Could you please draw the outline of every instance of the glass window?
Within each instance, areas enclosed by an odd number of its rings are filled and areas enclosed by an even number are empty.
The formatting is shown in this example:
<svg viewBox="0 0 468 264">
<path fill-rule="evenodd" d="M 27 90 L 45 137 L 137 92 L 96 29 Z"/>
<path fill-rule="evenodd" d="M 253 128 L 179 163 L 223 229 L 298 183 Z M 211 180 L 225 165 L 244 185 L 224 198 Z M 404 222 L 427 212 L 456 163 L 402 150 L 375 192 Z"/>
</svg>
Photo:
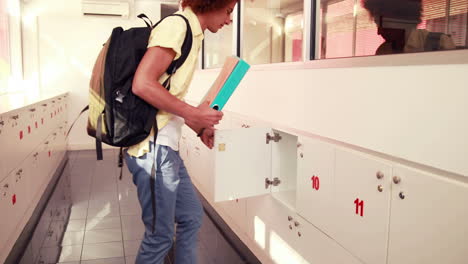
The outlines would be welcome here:
<svg viewBox="0 0 468 264">
<path fill-rule="evenodd" d="M 220 30 L 216 33 L 212 33 L 208 30 L 205 31 L 204 42 L 204 68 L 213 68 L 220 67 L 224 64 L 225 58 L 232 55 L 236 55 L 235 49 L 233 49 L 233 33 L 234 23 L 232 23 L 228 26 L 225 26 Z"/>
<path fill-rule="evenodd" d="M 7 5 L 6 0 L 0 0 L 0 94 L 7 92 L 8 82 L 10 75 L 11 70 L 10 69 L 10 60 L 9 27 Z"/>
<path fill-rule="evenodd" d="M 338 0 L 322 0 L 320 7 L 320 26 L 319 59 L 343 57 L 377 55 L 459 49 L 467 48 L 467 22 L 468 0 Z"/>
<path fill-rule="evenodd" d="M 262 64 L 284 62 L 303 61 L 303 30 L 304 22 L 303 11 L 304 7 L 303 0 L 249 0 L 242 2 L 241 9 L 242 22 L 241 23 L 241 57 L 251 64 Z"/>
</svg>

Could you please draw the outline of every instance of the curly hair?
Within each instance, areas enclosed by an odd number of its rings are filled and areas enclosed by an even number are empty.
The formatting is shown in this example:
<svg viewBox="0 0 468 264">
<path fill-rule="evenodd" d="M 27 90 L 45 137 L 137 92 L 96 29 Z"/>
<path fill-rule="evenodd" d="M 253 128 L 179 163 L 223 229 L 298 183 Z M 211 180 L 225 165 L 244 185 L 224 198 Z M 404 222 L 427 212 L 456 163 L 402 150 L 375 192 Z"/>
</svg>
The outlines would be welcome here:
<svg viewBox="0 0 468 264">
<path fill-rule="evenodd" d="M 372 17 L 377 18 L 381 16 L 385 17 L 389 17 L 416 21 L 421 22 L 422 6 L 422 0 L 362 0 L 362 6 L 369 12 Z"/>
<path fill-rule="evenodd" d="M 186 0 L 182 0 L 181 3 L 182 7 L 184 8 L 188 6 L 191 7 L 194 12 L 200 14 L 221 9 L 226 6 L 230 3 L 238 0 Z"/>
</svg>

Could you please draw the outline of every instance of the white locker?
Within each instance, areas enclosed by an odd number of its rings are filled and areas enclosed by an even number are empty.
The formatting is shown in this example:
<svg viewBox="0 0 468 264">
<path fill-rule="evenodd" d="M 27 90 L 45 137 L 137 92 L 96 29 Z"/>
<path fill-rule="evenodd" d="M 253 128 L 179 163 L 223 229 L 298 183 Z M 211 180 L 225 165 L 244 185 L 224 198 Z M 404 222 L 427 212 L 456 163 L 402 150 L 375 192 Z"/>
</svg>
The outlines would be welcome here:
<svg viewBox="0 0 468 264">
<path fill-rule="evenodd" d="M 215 135 L 215 144 L 214 148 L 215 156 L 214 190 L 214 201 L 225 201 L 271 193 L 273 186 L 285 185 L 286 189 L 275 188 L 277 197 L 285 199 L 281 200 L 286 203 L 295 200 L 296 159 L 297 137 L 288 134 L 281 131 L 268 128 L 256 128 L 225 130 L 218 131 Z M 286 192 L 289 195 L 281 195 Z M 290 195 L 293 199 L 288 199 Z"/>
<path fill-rule="evenodd" d="M 295 225 L 296 220 L 294 218 L 295 213 L 283 204 L 271 196 L 263 196 L 247 199 L 247 235 L 255 242 L 257 246 L 264 250 L 267 255 L 272 259 L 274 263 L 280 264 L 285 263 L 304 263 L 304 258 L 297 252 L 300 242 L 298 239 L 297 232 Z"/>
<path fill-rule="evenodd" d="M 307 137 L 299 137 L 300 145 L 298 149 L 297 195 L 297 205 L 296 209 L 298 214 L 323 231 L 329 234 L 332 227 L 330 219 L 336 218 L 333 208 L 334 171 L 335 159 L 335 151 L 333 146 Z"/>
<path fill-rule="evenodd" d="M 14 179 L 8 176 L 0 182 L 0 212 L 13 212 L 12 196 L 13 192 L 13 183 Z M 16 223 L 14 218 L 13 218 L 11 213 L 8 217 L 3 216 L 0 222 L 0 252 L 4 252 L 4 249 L 11 234 L 14 229 Z"/>
<path fill-rule="evenodd" d="M 6 156 L 9 155 L 5 152 L 7 151 L 0 151 L 0 181 L 5 178 L 7 174 L 6 166 Z M 5 134 L 6 136 L 6 121 L 4 117 L 0 115 L 0 144 L 2 144 L 6 139 Z"/>
<path fill-rule="evenodd" d="M 304 259 L 303 264 L 362 264 L 362 262 L 360 261 L 344 248 L 331 238 L 320 230 L 315 226 L 309 223 L 304 219 L 298 215 L 294 216 L 294 221 L 297 225 L 294 230 L 296 234 L 298 242 L 297 250 Z"/>
<path fill-rule="evenodd" d="M 392 189 L 392 201 L 390 222 L 389 251 L 388 264 L 438 264 L 442 263 L 459 264 L 466 264 L 468 260 L 468 216 L 467 206 L 468 202 L 468 181 L 458 181 L 402 166 L 396 166 L 394 172 L 394 181 Z"/>
<path fill-rule="evenodd" d="M 350 150 L 336 149 L 335 173 L 334 210 L 337 217 L 330 219 L 333 225 L 332 232 L 332 237 L 336 240 L 352 253 L 364 262 L 368 264 L 379 263 L 385 263 L 387 256 L 388 234 L 390 207 L 391 177 L 392 167 L 385 162 L 372 157 Z"/>
</svg>

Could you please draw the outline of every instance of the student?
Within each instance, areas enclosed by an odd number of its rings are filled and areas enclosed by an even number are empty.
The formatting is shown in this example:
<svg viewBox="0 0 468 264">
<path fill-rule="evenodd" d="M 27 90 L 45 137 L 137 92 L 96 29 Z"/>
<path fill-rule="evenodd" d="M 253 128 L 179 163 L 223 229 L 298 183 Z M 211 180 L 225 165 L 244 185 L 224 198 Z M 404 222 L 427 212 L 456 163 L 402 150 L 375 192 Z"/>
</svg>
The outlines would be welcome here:
<svg viewBox="0 0 468 264">
<path fill-rule="evenodd" d="M 376 55 L 430 51 L 456 49 L 455 45 L 452 39 L 447 35 L 442 33 L 430 32 L 425 29 L 417 29 L 417 25 L 421 22 L 422 4 L 421 0 L 362 0 L 362 5 L 369 13 L 373 17 L 378 29 L 378 34 L 382 36 L 385 40 L 376 50 Z"/>
<path fill-rule="evenodd" d="M 173 243 L 174 232 L 176 228 L 175 255 L 175 264 L 197 263 L 197 235 L 202 222 L 203 210 L 186 169 L 178 151 L 178 143 L 184 122 L 196 133 L 207 147 L 212 148 L 214 131 L 213 126 L 222 119 L 222 113 L 211 109 L 207 103 L 194 108 L 183 101 L 197 64 L 199 52 L 206 29 L 214 33 L 232 22 L 231 15 L 237 0 L 183 0 L 181 4 L 183 11 L 176 12 L 188 19 L 193 35 L 193 44 L 186 61 L 171 78 L 170 91 L 166 90 L 161 84 L 167 77 L 166 70 L 172 61 L 181 55 L 181 48 L 187 28 L 183 18 L 176 16 L 167 17 L 152 31 L 147 50 L 136 72 L 132 90 L 139 97 L 159 109 L 156 119 L 159 130 L 157 136 L 156 145 L 153 150 L 153 133 L 142 142 L 126 150 L 126 161 L 137 189 L 139 201 L 142 209 L 142 217 L 145 227 L 145 233 L 136 260 L 136 264 L 162 264 Z M 152 165 L 155 164 L 155 179 L 151 178 Z"/>
</svg>

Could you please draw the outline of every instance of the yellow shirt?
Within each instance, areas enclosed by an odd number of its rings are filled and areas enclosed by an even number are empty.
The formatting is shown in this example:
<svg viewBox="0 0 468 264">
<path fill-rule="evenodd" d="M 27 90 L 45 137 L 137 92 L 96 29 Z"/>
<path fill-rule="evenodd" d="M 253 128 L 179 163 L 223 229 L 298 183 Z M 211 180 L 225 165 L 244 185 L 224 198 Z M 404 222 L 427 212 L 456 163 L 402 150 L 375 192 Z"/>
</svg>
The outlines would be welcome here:
<svg viewBox="0 0 468 264">
<path fill-rule="evenodd" d="M 192 47 L 188 56 L 184 63 L 171 78 L 170 93 L 179 99 L 183 100 L 193 76 L 197 64 L 199 52 L 204 36 L 200 23 L 196 15 L 189 6 L 182 11 L 175 12 L 187 18 L 191 27 L 193 39 Z M 172 16 L 164 19 L 157 27 L 152 30 L 148 44 L 148 48 L 157 46 L 166 48 L 170 48 L 174 50 L 176 54 L 175 59 L 178 59 L 181 55 L 181 49 L 186 33 L 186 24 L 183 19 L 177 16 Z M 152 130 L 150 134 L 146 139 L 139 143 L 128 148 L 128 152 L 131 156 L 140 157 L 149 151 L 149 142 L 154 135 Z M 159 131 L 166 125 L 173 115 L 167 112 L 160 110 L 156 117 Z M 162 84 L 168 77 L 165 72 L 158 81 Z"/>
</svg>

